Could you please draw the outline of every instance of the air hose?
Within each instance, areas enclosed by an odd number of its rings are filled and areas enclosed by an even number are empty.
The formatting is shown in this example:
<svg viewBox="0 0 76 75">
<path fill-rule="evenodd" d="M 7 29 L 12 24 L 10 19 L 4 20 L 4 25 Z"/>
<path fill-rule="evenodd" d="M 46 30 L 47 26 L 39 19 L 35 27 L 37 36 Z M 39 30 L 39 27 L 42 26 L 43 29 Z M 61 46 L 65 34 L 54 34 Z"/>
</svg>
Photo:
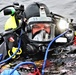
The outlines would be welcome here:
<svg viewBox="0 0 76 75">
<path fill-rule="evenodd" d="M 44 75 L 44 71 L 46 64 L 47 57 L 49 49 L 53 42 L 57 39 L 65 34 L 69 31 L 69 29 L 67 30 L 61 34 L 56 37 L 49 43 L 45 53 L 44 60 L 42 67 L 42 75 Z"/>
<path fill-rule="evenodd" d="M 1 9 L 0 12 L 9 7 L 14 7 L 14 5 L 10 5 L 8 6 L 7 6 Z"/>
</svg>

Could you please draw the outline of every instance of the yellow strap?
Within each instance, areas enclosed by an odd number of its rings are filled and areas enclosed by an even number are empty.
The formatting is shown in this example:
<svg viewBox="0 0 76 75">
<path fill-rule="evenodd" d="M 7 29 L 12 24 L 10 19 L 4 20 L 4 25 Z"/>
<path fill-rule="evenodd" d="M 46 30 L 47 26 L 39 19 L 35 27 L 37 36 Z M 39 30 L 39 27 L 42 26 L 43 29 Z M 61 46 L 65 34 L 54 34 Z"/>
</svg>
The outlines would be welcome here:
<svg viewBox="0 0 76 75">
<path fill-rule="evenodd" d="M 8 51 L 8 55 L 11 56 L 10 51 L 9 49 Z M 12 58 L 14 59 L 16 56 L 15 54 Z"/>
<path fill-rule="evenodd" d="M 17 52 L 15 51 L 19 49 L 14 47 L 12 49 L 12 53 L 13 53 Z M 17 53 L 17 55 L 20 55 L 22 52 L 21 47 L 20 49 Z"/>
<path fill-rule="evenodd" d="M 13 56 L 12 58 L 14 59 L 16 56 L 16 55 L 20 55 L 22 53 L 22 49 L 20 48 L 19 52 L 15 53 L 17 54 Z M 14 54 L 18 48 L 13 47 L 12 50 L 12 54 Z M 10 50 L 8 50 L 8 55 L 11 56 Z"/>
</svg>

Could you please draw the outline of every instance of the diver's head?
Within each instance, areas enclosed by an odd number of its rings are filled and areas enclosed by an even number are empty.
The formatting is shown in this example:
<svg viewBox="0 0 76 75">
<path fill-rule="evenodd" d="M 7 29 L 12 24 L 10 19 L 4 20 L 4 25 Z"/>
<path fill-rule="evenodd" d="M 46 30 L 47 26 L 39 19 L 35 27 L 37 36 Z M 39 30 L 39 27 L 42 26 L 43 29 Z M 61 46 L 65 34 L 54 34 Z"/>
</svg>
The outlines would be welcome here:
<svg viewBox="0 0 76 75">
<path fill-rule="evenodd" d="M 55 26 L 52 22 L 52 17 L 51 19 L 50 15 L 51 17 L 50 12 L 48 8 L 45 4 L 41 3 L 36 3 L 36 2 L 32 4 L 27 7 L 25 11 L 27 22 L 27 29 L 26 29 L 28 33 L 27 33 L 29 38 L 33 41 L 44 42 L 46 42 L 52 40 L 54 37 L 54 32 L 55 28 L 54 30 Z"/>
</svg>

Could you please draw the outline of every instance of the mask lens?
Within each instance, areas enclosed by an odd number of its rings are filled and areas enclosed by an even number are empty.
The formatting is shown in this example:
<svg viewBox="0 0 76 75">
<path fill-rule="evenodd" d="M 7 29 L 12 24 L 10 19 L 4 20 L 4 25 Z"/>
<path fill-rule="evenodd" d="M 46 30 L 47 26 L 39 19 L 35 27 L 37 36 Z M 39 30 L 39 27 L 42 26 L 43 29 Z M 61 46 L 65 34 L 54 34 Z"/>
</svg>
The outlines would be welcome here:
<svg viewBox="0 0 76 75">
<path fill-rule="evenodd" d="M 51 28 L 50 30 L 50 25 L 46 23 L 38 23 L 37 25 L 37 23 L 33 25 L 32 30 L 32 34 L 34 34 L 42 30 L 46 30 L 44 31 L 47 32 L 49 35 Z"/>
<path fill-rule="evenodd" d="M 42 22 L 38 23 L 39 22 L 35 23 L 32 23 L 30 24 L 31 30 L 32 31 L 27 34 L 29 37 L 29 39 L 33 40 L 31 41 L 40 42 L 46 42 L 52 40 L 54 37 L 55 32 L 54 34 L 55 26 L 53 23 L 40 23 Z"/>
</svg>

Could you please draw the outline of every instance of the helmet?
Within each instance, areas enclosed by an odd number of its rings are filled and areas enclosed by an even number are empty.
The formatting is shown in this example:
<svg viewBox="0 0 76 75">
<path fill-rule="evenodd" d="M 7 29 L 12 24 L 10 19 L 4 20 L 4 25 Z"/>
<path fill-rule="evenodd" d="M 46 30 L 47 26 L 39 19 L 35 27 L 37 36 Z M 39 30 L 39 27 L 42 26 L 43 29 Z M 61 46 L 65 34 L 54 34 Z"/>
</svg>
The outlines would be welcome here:
<svg viewBox="0 0 76 75">
<path fill-rule="evenodd" d="M 52 40 L 54 37 L 54 29 L 55 31 L 54 26 L 55 26 L 52 22 L 52 18 L 50 16 L 50 12 L 48 8 L 45 4 L 41 3 L 34 3 L 32 4 L 27 7 L 25 12 L 28 26 L 27 25 L 27 29 L 24 30 L 27 30 L 29 38 L 34 41 L 43 42 Z"/>
<path fill-rule="evenodd" d="M 40 6 L 44 6 L 46 14 L 49 18 L 50 14 L 50 12 L 48 8 L 45 4 L 36 2 L 33 3 L 29 5 L 28 6 L 25 11 L 26 17 L 28 19 L 31 17 L 35 17 L 40 16 L 40 11 L 39 10 Z"/>
</svg>

